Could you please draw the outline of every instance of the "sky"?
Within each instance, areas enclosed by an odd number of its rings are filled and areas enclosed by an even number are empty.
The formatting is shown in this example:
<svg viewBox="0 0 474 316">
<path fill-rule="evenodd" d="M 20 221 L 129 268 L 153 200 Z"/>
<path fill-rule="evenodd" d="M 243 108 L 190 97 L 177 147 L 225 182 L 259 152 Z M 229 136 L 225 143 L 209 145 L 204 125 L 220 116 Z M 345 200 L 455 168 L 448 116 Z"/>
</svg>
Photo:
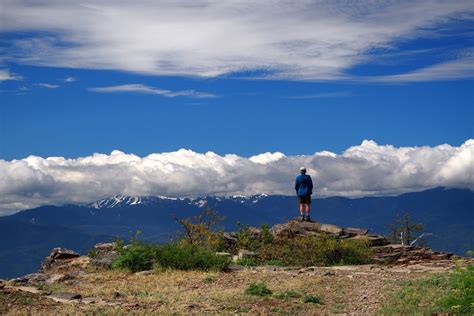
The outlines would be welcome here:
<svg viewBox="0 0 474 316">
<path fill-rule="evenodd" d="M 118 193 L 181 196 L 204 194 L 292 194 L 293 175 L 303 163 L 318 181 L 317 194 L 353 196 L 393 194 L 439 186 L 474 187 L 474 5 L 472 1 L 299 1 L 260 1 L 255 3 L 240 1 L 0 1 L 0 215 L 48 203 L 87 202 Z"/>
</svg>

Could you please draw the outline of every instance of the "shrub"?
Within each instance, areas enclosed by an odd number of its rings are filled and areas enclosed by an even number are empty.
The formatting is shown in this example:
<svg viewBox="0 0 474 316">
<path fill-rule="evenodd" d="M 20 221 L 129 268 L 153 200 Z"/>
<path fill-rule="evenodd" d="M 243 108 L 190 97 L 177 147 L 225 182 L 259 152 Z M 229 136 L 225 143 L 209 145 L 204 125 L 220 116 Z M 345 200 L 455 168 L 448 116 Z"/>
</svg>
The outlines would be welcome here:
<svg viewBox="0 0 474 316">
<path fill-rule="evenodd" d="M 305 303 L 322 304 L 323 304 L 323 299 L 318 296 L 309 295 L 305 295 L 303 298 L 303 302 Z"/>
<path fill-rule="evenodd" d="M 130 245 L 125 248 L 122 241 L 117 242 L 117 250 L 119 255 L 112 265 L 112 268 L 121 269 L 125 269 L 134 272 L 148 270 L 152 269 L 153 267 L 158 268 L 188 270 L 192 269 L 209 271 L 214 270 L 219 271 L 223 270 L 228 266 L 230 259 L 222 256 L 218 256 L 211 250 L 197 246 L 188 244 L 179 244 L 173 243 L 161 245 L 146 244 L 135 238 Z"/>
<path fill-rule="evenodd" d="M 257 283 L 251 283 L 245 291 L 245 293 L 249 295 L 262 296 L 268 296 L 272 294 L 272 291 L 266 287 L 265 283 L 261 282 Z"/>
<path fill-rule="evenodd" d="M 129 270 L 133 272 L 148 270 L 152 268 L 155 261 L 157 246 L 153 245 L 149 245 L 142 242 L 136 238 L 132 240 L 130 245 L 125 248 L 123 241 L 116 241 L 116 247 L 118 254 L 118 256 L 112 264 L 112 268 Z"/>
<path fill-rule="evenodd" d="M 162 268 L 169 268 L 183 270 L 189 270 L 194 269 L 208 271 L 212 270 L 221 271 L 227 267 L 230 261 L 230 258 L 216 255 L 214 251 L 197 246 L 184 244 L 174 244 L 166 244 L 158 247 L 156 254 L 156 262 L 155 266 Z"/>
<path fill-rule="evenodd" d="M 371 252 L 366 242 L 362 240 L 343 240 L 323 235 L 318 236 L 291 238 L 280 238 L 276 239 L 271 243 L 263 246 L 258 249 L 257 254 L 258 260 L 263 263 L 276 260 L 286 265 L 299 265 L 303 266 L 318 265 L 357 264 L 361 264 L 370 262 Z"/>
<path fill-rule="evenodd" d="M 218 224 L 225 218 L 218 213 L 207 206 L 201 213 L 195 216 L 183 219 L 174 218 L 183 227 L 183 231 L 179 234 L 181 238 L 181 243 L 185 244 L 189 244 L 211 249 L 217 251 L 223 251 L 225 243 L 224 241 L 222 228 L 218 228 Z"/>
<path fill-rule="evenodd" d="M 256 263 L 254 259 L 250 257 L 242 257 L 244 258 L 240 258 L 235 262 L 237 265 L 248 266 L 256 266 Z"/>
<path fill-rule="evenodd" d="M 277 295 L 276 296 L 277 298 L 287 300 L 285 299 L 294 298 L 300 298 L 301 296 L 301 294 L 291 289 L 284 292 L 280 293 Z"/>
</svg>

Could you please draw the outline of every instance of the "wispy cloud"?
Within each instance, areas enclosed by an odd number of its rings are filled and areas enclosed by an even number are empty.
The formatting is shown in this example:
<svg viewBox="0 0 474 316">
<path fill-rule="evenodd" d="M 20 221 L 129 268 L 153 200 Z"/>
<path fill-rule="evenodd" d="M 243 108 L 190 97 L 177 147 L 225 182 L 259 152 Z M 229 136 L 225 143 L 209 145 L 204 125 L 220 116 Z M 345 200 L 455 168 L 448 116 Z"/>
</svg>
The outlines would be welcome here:
<svg viewBox="0 0 474 316">
<path fill-rule="evenodd" d="M 12 73 L 7 69 L 0 69 L 0 82 L 10 80 L 23 80 L 23 77 L 19 75 Z"/>
<path fill-rule="evenodd" d="M 366 79 L 369 81 L 393 83 L 414 82 L 448 80 L 452 80 L 474 78 L 474 56 L 468 56 L 452 61 L 441 63 L 409 72 L 401 74 L 372 77 Z"/>
<path fill-rule="evenodd" d="M 337 92 L 326 92 L 310 94 L 301 95 L 295 96 L 290 96 L 286 98 L 295 99 L 312 99 L 327 98 L 331 98 L 348 97 L 353 96 L 353 93 L 352 93 L 348 91 L 341 91 Z"/>
<path fill-rule="evenodd" d="M 45 88 L 51 89 L 55 89 L 60 87 L 60 85 L 47 83 L 39 83 L 35 85 Z"/>
<path fill-rule="evenodd" d="M 141 84 L 126 84 L 122 85 L 103 87 L 88 88 L 89 92 L 90 91 L 102 93 L 106 93 L 127 92 L 145 94 L 150 94 L 173 98 L 174 97 L 178 97 L 205 98 L 213 98 L 217 97 L 216 95 L 209 93 L 192 90 L 173 91 L 169 90 L 152 87 Z"/>
<path fill-rule="evenodd" d="M 71 83 L 76 81 L 78 80 L 74 77 L 71 76 L 67 77 L 63 80 L 63 81 L 67 83 Z"/>
<path fill-rule="evenodd" d="M 8 32 L 36 30 L 33 36 L 16 40 L 5 52 L 15 62 L 44 66 L 118 70 L 144 74 L 212 77 L 244 72 L 259 72 L 267 74 L 262 78 L 305 80 L 345 80 L 349 69 L 377 58 L 372 52 L 382 48 L 397 50 L 398 43 L 424 36 L 438 37 L 438 26 L 452 21 L 472 18 L 474 10 L 472 0 L 444 1 L 431 0 L 366 2 L 362 1 L 279 2 L 267 1 L 246 2 L 236 1 L 213 1 L 195 2 L 191 5 L 180 1 L 103 1 L 93 4 L 88 1 L 44 1 L 32 3 L 27 1 L 8 1 L 2 4 L 0 32 Z M 453 79 L 464 77 L 454 74 L 447 76 L 441 71 L 431 71 L 432 76 L 409 74 L 400 79 L 411 78 L 415 80 L 436 80 L 438 75 Z M 454 72 L 465 70 L 450 68 Z"/>
<path fill-rule="evenodd" d="M 433 147 L 397 147 L 390 145 L 380 145 L 367 139 L 359 145 L 351 147 L 340 154 L 325 151 L 305 156 L 299 155 L 287 156 L 280 152 L 265 153 L 247 158 L 233 154 L 219 155 L 211 152 L 199 153 L 183 149 L 174 152 L 154 153 L 144 157 L 117 151 L 107 154 L 95 154 L 85 157 L 74 158 L 54 157 L 46 158 L 31 156 L 24 159 L 8 161 L 0 160 L 0 212 L 11 212 L 44 204 L 88 202 L 119 193 L 134 195 L 164 195 L 169 196 L 255 194 L 259 193 L 278 194 L 294 194 L 291 182 L 301 166 L 305 166 L 317 182 L 315 193 L 319 195 L 363 196 L 392 194 L 441 186 L 467 188 L 474 190 L 474 175 L 472 171 L 474 155 L 474 138 L 457 147 L 445 144 Z"/>
</svg>

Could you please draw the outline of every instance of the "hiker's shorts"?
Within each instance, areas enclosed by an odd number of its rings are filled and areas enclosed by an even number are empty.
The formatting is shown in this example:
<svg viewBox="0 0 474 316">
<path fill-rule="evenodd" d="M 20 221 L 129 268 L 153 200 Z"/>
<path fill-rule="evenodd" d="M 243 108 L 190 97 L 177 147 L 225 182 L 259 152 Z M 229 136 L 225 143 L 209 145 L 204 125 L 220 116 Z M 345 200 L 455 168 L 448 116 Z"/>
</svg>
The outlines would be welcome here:
<svg viewBox="0 0 474 316">
<path fill-rule="evenodd" d="M 302 204 L 311 204 L 311 195 L 307 195 L 303 196 L 298 196 L 299 203 Z"/>
</svg>

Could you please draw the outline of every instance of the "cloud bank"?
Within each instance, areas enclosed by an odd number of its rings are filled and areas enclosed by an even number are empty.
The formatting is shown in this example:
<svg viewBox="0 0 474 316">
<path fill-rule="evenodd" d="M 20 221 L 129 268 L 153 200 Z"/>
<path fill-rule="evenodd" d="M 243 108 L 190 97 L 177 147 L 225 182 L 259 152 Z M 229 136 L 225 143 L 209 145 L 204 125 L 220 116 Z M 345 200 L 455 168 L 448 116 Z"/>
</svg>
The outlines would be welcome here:
<svg viewBox="0 0 474 316">
<path fill-rule="evenodd" d="M 15 1 L 4 0 L 0 5 L 0 32 L 18 32 L 29 35 L 14 39 L 4 52 L 8 60 L 32 65 L 96 69 L 109 69 L 156 75 L 176 75 L 210 77 L 241 72 L 256 72 L 260 78 L 307 80 L 332 80 L 349 78 L 346 71 L 355 66 L 377 60 L 378 56 L 374 51 L 396 51 L 399 43 L 421 37 L 443 36 L 443 28 L 438 26 L 454 21 L 472 20 L 474 8 L 471 0 L 445 1 L 428 0 L 412 1 L 256 1 L 99 1 Z M 435 66 L 398 78 L 403 81 L 433 80 L 432 75 L 441 74 L 442 78 L 451 80 L 465 77 L 466 73 L 462 68 L 463 75 L 449 73 L 458 70 L 455 58 L 451 64 L 440 64 L 440 70 Z M 396 81 L 396 75 L 386 80 Z"/>
<path fill-rule="evenodd" d="M 174 152 L 149 154 L 145 158 L 115 150 L 109 155 L 96 153 L 90 156 L 73 159 L 58 157 L 45 158 L 34 156 L 10 161 L 0 160 L 0 214 L 4 215 L 23 209 L 46 204 L 85 203 L 116 194 L 180 196 L 246 194 L 266 193 L 271 194 L 293 194 L 293 179 L 301 166 L 306 166 L 315 181 L 316 195 L 364 196 L 393 194 L 430 188 L 438 186 L 468 188 L 474 191 L 474 138 L 457 147 L 445 144 L 434 147 L 396 147 L 389 145 L 379 145 L 367 139 L 360 145 L 349 148 L 341 154 L 324 151 L 305 156 L 286 156 L 282 153 L 265 153 L 247 158 L 231 154 L 221 156 L 211 152 L 199 153 L 183 149 Z"/>
</svg>

